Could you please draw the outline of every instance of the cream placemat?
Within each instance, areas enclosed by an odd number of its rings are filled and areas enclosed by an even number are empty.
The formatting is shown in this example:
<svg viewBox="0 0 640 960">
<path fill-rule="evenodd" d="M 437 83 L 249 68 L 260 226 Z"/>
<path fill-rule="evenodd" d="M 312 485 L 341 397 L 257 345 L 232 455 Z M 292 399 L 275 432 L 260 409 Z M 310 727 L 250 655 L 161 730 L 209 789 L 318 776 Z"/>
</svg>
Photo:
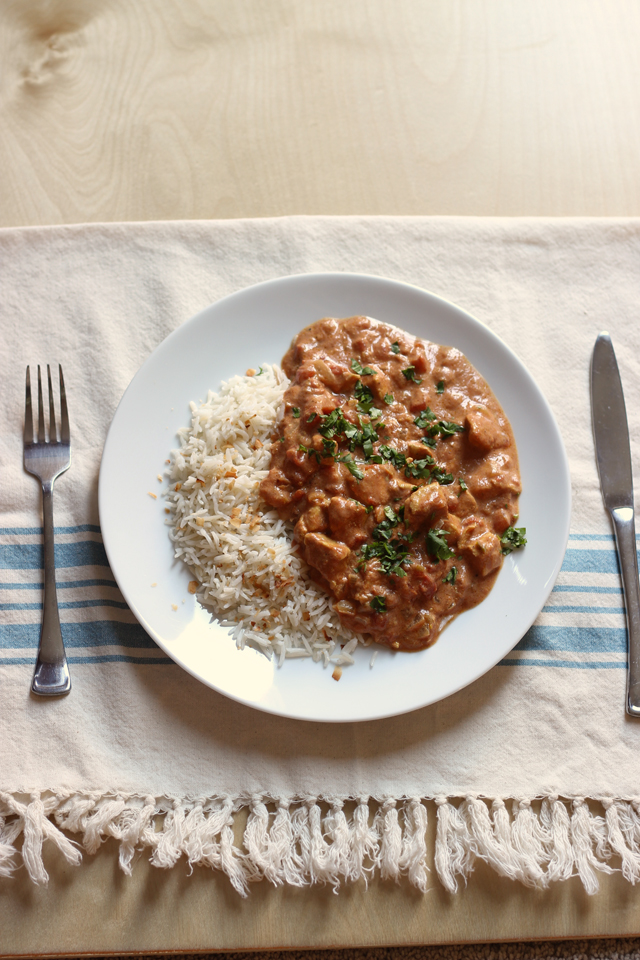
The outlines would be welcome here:
<svg viewBox="0 0 640 960">
<path fill-rule="evenodd" d="M 626 643 L 623 604 L 611 531 L 599 494 L 590 425 L 587 366 L 597 332 L 609 328 L 618 353 L 628 409 L 636 476 L 640 476 L 640 220 L 555 220 L 444 218 L 290 218 L 273 220 L 101 225 L 0 231 L 1 370 L 5 401 L 0 434 L 1 493 L 0 566 L 0 675 L 3 736 L 0 742 L 0 874 L 17 864 L 16 841 L 33 880 L 46 881 L 40 850 L 45 839 L 57 844 L 72 863 L 81 856 L 71 837 L 93 852 L 108 835 L 121 839 L 121 866 L 129 872 L 137 854 L 169 868 L 182 858 L 223 869 L 241 893 L 257 878 L 297 884 L 358 878 L 372 869 L 426 888 L 426 797 L 438 802 L 437 873 L 450 891 L 481 856 L 504 875 L 537 886 L 578 873 L 590 892 L 597 888 L 597 871 L 621 868 L 629 881 L 640 879 L 640 726 L 624 714 Z M 295 722 L 254 712 L 204 687 L 166 659 L 133 619 L 113 581 L 101 541 L 97 508 L 97 480 L 102 445 L 117 402 L 141 363 L 169 332 L 212 301 L 247 285 L 277 276 L 326 270 L 368 273 L 414 283 L 457 303 L 491 327 L 521 356 L 551 403 L 566 444 L 572 469 L 574 510 L 569 550 L 555 590 L 538 620 L 510 657 L 473 685 L 440 703 L 397 719 L 339 726 Z M 55 496 L 59 598 L 74 687 L 67 699 L 41 702 L 28 694 L 41 612 L 40 506 L 37 482 L 23 472 L 21 442 L 25 364 L 63 362 L 73 421 L 73 467 L 58 483 Z M 233 832 L 235 814 L 246 807 L 250 810 L 242 847 Z"/>
</svg>

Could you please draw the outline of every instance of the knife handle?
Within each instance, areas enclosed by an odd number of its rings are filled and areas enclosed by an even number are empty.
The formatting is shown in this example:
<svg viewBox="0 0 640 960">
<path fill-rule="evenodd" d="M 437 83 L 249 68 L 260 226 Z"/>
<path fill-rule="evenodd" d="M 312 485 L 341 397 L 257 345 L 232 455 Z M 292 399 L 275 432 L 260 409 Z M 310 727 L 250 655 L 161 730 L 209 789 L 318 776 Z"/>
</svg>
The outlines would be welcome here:
<svg viewBox="0 0 640 960">
<path fill-rule="evenodd" d="M 621 570 L 626 613 L 628 636 L 627 707 L 627 714 L 640 718 L 640 590 L 634 516 L 633 507 L 619 507 L 610 511 L 613 522 Z"/>
</svg>

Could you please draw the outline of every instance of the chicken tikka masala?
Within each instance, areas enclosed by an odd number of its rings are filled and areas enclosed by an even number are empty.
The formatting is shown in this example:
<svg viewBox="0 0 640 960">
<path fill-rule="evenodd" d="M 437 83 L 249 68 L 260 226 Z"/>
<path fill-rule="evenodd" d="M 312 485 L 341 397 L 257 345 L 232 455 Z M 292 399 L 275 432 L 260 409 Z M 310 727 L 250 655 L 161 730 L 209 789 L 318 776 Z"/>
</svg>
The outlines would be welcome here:
<svg viewBox="0 0 640 960">
<path fill-rule="evenodd" d="M 510 424 L 486 382 L 458 350 L 417 339 L 399 329 L 363 316 L 342 319 L 324 318 L 298 333 L 282 362 L 291 383 L 284 396 L 285 412 L 272 448 L 271 469 L 259 488 L 263 499 L 284 519 L 295 521 L 294 538 L 310 568 L 311 576 L 335 596 L 334 606 L 344 625 L 394 649 L 419 650 L 433 643 L 448 620 L 481 602 L 491 590 L 506 554 L 524 543 L 523 530 L 514 529 L 521 487 L 517 453 Z"/>
</svg>

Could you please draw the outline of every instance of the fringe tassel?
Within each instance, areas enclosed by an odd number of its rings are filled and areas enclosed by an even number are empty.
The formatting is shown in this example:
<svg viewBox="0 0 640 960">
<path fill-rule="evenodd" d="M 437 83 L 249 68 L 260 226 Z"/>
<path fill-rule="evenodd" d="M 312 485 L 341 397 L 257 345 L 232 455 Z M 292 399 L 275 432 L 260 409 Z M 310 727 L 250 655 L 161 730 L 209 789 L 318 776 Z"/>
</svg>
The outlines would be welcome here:
<svg viewBox="0 0 640 960">
<path fill-rule="evenodd" d="M 66 834 L 81 834 L 83 849 L 94 854 L 108 837 L 119 842 L 119 862 L 124 873 L 131 875 L 134 858 L 146 850 L 154 867 L 173 868 L 183 856 L 191 871 L 197 864 L 225 872 L 237 893 L 247 897 L 250 883 L 264 879 L 276 885 L 330 884 L 336 893 L 343 882 L 368 881 L 374 874 L 397 883 L 404 879 L 423 893 L 428 889 L 427 810 L 424 797 L 384 798 L 375 803 L 375 811 L 366 795 L 348 803 L 345 797 L 276 798 L 257 794 L 250 797 L 176 798 L 98 794 L 23 796 L 0 792 L 0 876 L 11 876 L 19 858 L 16 845 L 22 836 L 21 856 L 32 881 L 44 885 L 48 880 L 42 857 L 44 841 L 51 841 L 72 865 L 81 862 L 80 848 Z M 537 806 L 528 798 L 486 800 L 473 795 L 455 802 L 444 796 L 435 797 L 437 815 L 434 860 L 436 874 L 447 891 L 454 895 L 461 881 L 466 883 L 478 858 L 502 875 L 531 887 L 546 888 L 553 882 L 579 876 L 588 894 L 598 891 L 598 873 L 620 872 L 631 885 L 640 881 L 640 797 L 594 799 L 604 813 L 595 813 L 584 798 L 562 799 L 554 795 L 543 798 Z M 237 813 L 246 808 L 248 815 L 241 847 L 236 844 L 234 824 Z"/>
</svg>

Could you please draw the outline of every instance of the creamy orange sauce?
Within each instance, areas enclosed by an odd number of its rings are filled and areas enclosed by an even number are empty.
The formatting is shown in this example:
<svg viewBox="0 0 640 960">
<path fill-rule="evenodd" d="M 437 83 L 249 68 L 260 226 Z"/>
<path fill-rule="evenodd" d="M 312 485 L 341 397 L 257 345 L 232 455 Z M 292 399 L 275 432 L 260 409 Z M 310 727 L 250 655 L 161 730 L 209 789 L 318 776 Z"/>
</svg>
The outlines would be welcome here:
<svg viewBox="0 0 640 960">
<path fill-rule="evenodd" d="M 401 330 L 365 317 L 325 318 L 297 335 L 282 362 L 291 383 L 285 394 L 285 414 L 273 447 L 270 473 L 261 485 L 261 496 L 286 519 L 295 521 L 294 535 L 314 578 L 335 596 L 335 608 L 345 625 L 395 649 L 416 650 L 431 645 L 450 618 L 484 600 L 493 585 L 503 562 L 501 537 L 516 519 L 521 488 L 516 447 L 510 425 L 486 382 L 458 350 L 416 339 Z"/>
</svg>

